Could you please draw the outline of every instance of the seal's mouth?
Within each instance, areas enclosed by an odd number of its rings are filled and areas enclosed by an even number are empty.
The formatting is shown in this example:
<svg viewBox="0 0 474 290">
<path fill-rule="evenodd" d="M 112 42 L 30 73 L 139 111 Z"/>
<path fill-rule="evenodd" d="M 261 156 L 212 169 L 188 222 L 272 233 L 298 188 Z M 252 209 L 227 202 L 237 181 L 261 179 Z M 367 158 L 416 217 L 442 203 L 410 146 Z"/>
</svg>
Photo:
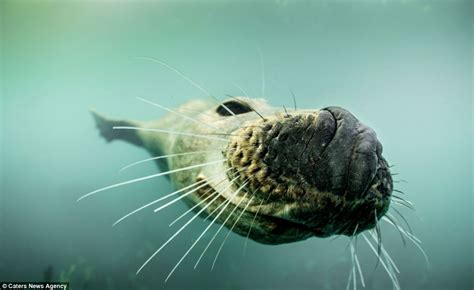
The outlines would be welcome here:
<svg viewBox="0 0 474 290">
<path fill-rule="evenodd" d="M 317 111 L 282 115 L 266 119 L 256 126 L 249 126 L 239 129 L 229 143 L 227 153 L 228 165 L 236 169 L 232 174 L 241 174 L 238 184 L 247 183 L 246 190 L 262 201 L 264 208 L 261 213 L 261 221 L 275 223 L 284 228 L 290 227 L 300 232 L 310 231 L 317 236 L 328 236 L 336 234 L 351 235 L 373 227 L 388 208 L 392 189 L 392 181 L 387 162 L 382 156 L 382 146 L 373 130 L 363 124 L 348 111 L 338 107 L 328 107 Z"/>
</svg>

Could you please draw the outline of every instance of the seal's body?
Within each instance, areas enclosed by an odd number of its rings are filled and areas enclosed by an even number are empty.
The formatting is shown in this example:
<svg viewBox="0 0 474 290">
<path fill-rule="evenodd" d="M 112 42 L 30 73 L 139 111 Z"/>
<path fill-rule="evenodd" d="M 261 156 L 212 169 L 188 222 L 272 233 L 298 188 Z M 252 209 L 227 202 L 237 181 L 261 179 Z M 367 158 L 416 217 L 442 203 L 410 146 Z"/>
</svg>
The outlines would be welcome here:
<svg viewBox="0 0 474 290">
<path fill-rule="evenodd" d="M 351 113 L 338 107 L 310 110 L 284 110 L 270 106 L 264 100 L 241 97 L 227 100 L 217 105 L 207 101 L 199 100 L 189 101 L 160 120 L 149 122 L 111 120 L 94 113 L 95 119 L 103 137 L 109 140 L 121 139 L 145 148 L 152 155 L 172 155 L 157 161 L 161 171 L 171 171 L 170 180 L 177 189 L 189 188 L 181 193 L 195 212 L 215 219 L 237 233 L 262 243 L 274 244 L 292 242 L 314 236 L 323 237 L 341 234 L 351 236 L 373 227 L 388 209 L 392 190 L 392 180 L 388 165 L 382 155 L 382 147 L 372 130 L 359 122 Z"/>
</svg>

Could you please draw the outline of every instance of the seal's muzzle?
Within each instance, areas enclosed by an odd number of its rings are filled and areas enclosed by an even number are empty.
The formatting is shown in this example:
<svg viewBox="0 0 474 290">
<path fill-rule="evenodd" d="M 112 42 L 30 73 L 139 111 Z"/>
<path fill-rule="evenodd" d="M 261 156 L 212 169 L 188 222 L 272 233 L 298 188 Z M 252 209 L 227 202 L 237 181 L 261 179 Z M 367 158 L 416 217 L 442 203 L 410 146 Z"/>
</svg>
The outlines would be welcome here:
<svg viewBox="0 0 474 290">
<path fill-rule="evenodd" d="M 378 140 L 374 131 L 360 122 L 357 118 L 347 111 L 338 107 L 330 107 L 312 112 L 306 112 L 269 118 L 258 125 L 240 129 L 236 138 L 231 139 L 227 155 L 230 166 L 241 169 L 241 182 L 248 180 L 249 192 L 272 203 L 273 208 L 279 203 L 283 205 L 281 212 L 272 212 L 271 216 L 280 218 L 303 226 L 317 236 L 327 236 L 335 234 L 351 235 L 374 226 L 377 220 L 387 211 L 392 190 L 392 181 L 387 162 L 382 156 L 382 146 Z"/>
<path fill-rule="evenodd" d="M 361 197 L 366 193 L 379 168 L 385 167 L 382 160 L 382 145 L 377 139 L 375 132 L 370 128 L 361 123 L 350 113 L 342 108 L 334 107 L 323 108 L 323 112 L 329 112 L 334 119 L 337 125 L 337 129 L 331 141 L 323 154 L 319 155 L 319 162 L 318 166 L 314 166 L 313 179 L 319 190 L 324 191 L 330 191 L 338 195 L 344 195 L 348 197 Z M 382 192 L 387 195 L 387 190 Z"/>
</svg>

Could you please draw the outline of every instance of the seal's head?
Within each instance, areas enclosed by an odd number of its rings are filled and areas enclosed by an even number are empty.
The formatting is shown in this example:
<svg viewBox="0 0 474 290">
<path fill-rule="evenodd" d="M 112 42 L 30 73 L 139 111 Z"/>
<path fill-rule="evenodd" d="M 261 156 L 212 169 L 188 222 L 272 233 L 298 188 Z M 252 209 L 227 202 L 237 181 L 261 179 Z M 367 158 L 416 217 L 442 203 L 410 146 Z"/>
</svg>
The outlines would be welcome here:
<svg viewBox="0 0 474 290">
<path fill-rule="evenodd" d="M 393 186 L 388 164 L 382 156 L 382 146 L 373 130 L 360 122 L 356 117 L 346 110 L 338 107 L 328 107 L 323 109 L 285 112 L 271 111 L 263 108 L 262 117 L 249 118 L 240 126 L 231 132 L 230 140 L 223 153 L 227 160 L 229 180 L 233 180 L 235 189 L 244 185 L 244 191 L 251 194 L 253 198 L 252 206 L 247 209 L 247 222 L 239 222 L 235 231 L 245 235 L 249 232 L 249 220 L 252 220 L 250 237 L 262 243 L 281 243 L 304 239 L 312 236 L 325 237 L 333 235 L 353 235 L 373 227 L 388 209 Z M 237 115 L 251 114 L 256 115 L 248 99 L 228 100 L 215 111 L 224 118 L 231 117 L 230 110 Z"/>
</svg>

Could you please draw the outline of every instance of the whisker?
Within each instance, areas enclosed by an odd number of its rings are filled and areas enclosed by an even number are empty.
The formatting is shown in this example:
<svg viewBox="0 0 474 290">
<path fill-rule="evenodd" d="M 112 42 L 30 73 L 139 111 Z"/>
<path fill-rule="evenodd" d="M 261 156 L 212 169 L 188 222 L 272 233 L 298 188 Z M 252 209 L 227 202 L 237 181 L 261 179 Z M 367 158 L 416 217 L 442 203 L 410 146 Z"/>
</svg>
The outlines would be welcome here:
<svg viewBox="0 0 474 290">
<path fill-rule="evenodd" d="M 409 183 L 405 180 L 401 179 L 397 180 L 399 179 L 395 180 L 393 180 L 393 183 Z"/>
<path fill-rule="evenodd" d="M 244 244 L 243 255 L 245 255 L 248 242 L 251 231 L 253 227 L 253 225 L 262 206 L 265 201 L 267 201 L 270 196 L 270 191 L 267 195 L 266 199 L 262 200 L 259 205 L 259 207 L 256 212 L 253 219 L 248 231 L 246 239 Z M 255 192 L 259 190 L 261 186 L 254 191 Z"/>
<path fill-rule="evenodd" d="M 401 232 L 398 225 L 396 225 L 396 223 L 394 219 L 388 214 L 388 213 L 384 216 L 391 221 L 392 221 L 393 225 L 395 228 L 399 233 L 401 238 L 404 245 L 405 247 L 406 245 L 406 241 L 403 234 Z"/>
<path fill-rule="evenodd" d="M 195 186 L 204 182 L 206 180 L 202 180 L 198 182 L 186 187 L 179 190 L 173 192 L 160 198 L 155 200 L 140 207 L 125 215 L 113 223 L 113 227 L 128 217 L 148 207 L 165 199 Z M 198 189 L 204 186 L 205 184 L 195 188 Z"/>
<path fill-rule="evenodd" d="M 149 203 L 145 205 L 140 207 L 124 216 L 116 221 L 113 225 L 114 226 L 122 221 L 128 217 L 148 207 L 161 201 L 177 194 L 195 186 L 201 184 L 201 185 L 188 192 L 183 195 L 186 196 L 198 190 L 206 185 L 206 180 L 201 180 L 181 189 L 175 191 L 164 196 Z M 223 173 L 221 172 L 215 175 L 214 175 L 207 180 L 212 180 L 216 178 Z"/>
<path fill-rule="evenodd" d="M 356 233 L 359 226 L 359 223 L 357 223 L 353 231 L 351 236 L 349 238 L 349 242 L 347 246 L 346 245 L 346 249 L 352 244 L 353 240 L 356 235 L 354 234 Z M 349 226 L 345 227 L 347 228 L 351 227 Z M 340 236 L 339 234 L 336 238 Z"/>
<path fill-rule="evenodd" d="M 250 98 L 248 93 L 240 86 L 235 83 L 231 83 L 240 90 L 244 95 L 245 96 L 249 98 Z"/>
<path fill-rule="evenodd" d="M 383 248 L 382 247 L 382 252 L 383 256 L 385 259 L 386 260 L 388 269 L 391 271 L 393 277 L 395 278 L 396 285 L 400 290 L 400 285 L 397 276 L 396 272 L 397 273 L 399 274 L 400 272 L 398 268 L 394 262 L 391 258 L 387 251 Z M 369 233 L 374 241 L 375 243 L 376 239 L 375 235 L 373 232 L 369 231 Z M 394 271 L 395 269 L 396 273 Z"/>
<path fill-rule="evenodd" d="M 421 241 L 415 236 L 414 235 L 407 232 L 401 227 L 393 223 L 390 219 L 383 217 L 382 219 L 386 222 L 392 225 L 393 226 L 399 227 L 399 228 L 406 237 L 410 239 L 410 238 L 420 244 L 421 244 Z"/>
<path fill-rule="evenodd" d="M 352 271 L 350 271 L 349 273 L 348 282 L 347 280 L 346 290 L 349 290 L 350 288 L 350 283 L 352 279 Z"/>
<path fill-rule="evenodd" d="M 395 204 L 399 204 L 404 206 L 414 211 L 416 211 L 414 207 L 413 203 L 395 195 L 392 195 L 391 201 L 395 203 Z"/>
<path fill-rule="evenodd" d="M 169 224 L 169 228 L 170 227 L 178 221 L 189 213 L 193 211 L 194 209 L 198 207 L 202 204 L 204 203 L 209 199 L 214 196 L 215 193 L 209 195 L 198 203 L 194 205 L 194 206 L 190 208 L 182 214 L 172 222 Z M 213 189 L 209 189 L 206 191 L 206 195 L 207 194 Z"/>
<path fill-rule="evenodd" d="M 385 249 L 386 248 L 382 246 L 382 253 L 385 257 L 388 262 L 389 263 L 390 263 L 398 274 L 400 273 L 400 271 L 388 253 Z M 376 237 L 374 233 L 370 231 L 369 232 L 370 235 L 374 241 L 375 243 L 376 241 Z"/>
<path fill-rule="evenodd" d="M 227 149 L 214 149 L 212 150 L 205 150 L 188 152 L 182 153 L 172 154 L 157 156 L 149 158 L 134 162 L 123 167 L 118 172 L 122 172 L 134 166 L 147 162 L 155 160 L 157 160 L 172 157 L 190 155 L 203 153 L 221 151 Z"/>
<path fill-rule="evenodd" d="M 138 56 L 135 58 L 147 60 L 158 63 L 164 66 L 170 70 L 174 72 L 180 76 L 184 79 L 189 83 L 208 96 L 212 96 L 209 92 L 200 85 L 198 84 L 192 79 L 184 73 L 179 70 L 176 68 L 163 61 L 156 58 L 150 57 Z"/>
<path fill-rule="evenodd" d="M 208 199 L 209 199 L 209 196 L 207 197 L 199 202 L 199 203 L 195 205 L 182 214 L 171 223 L 168 225 L 171 226 L 179 220 L 197 207 Z M 237 179 L 239 178 L 237 177 L 233 179 L 229 182 L 231 183 Z M 216 185 L 218 185 L 227 179 L 223 179 L 223 180 L 217 183 Z M 220 208 L 224 203 L 221 203 L 220 205 L 216 207 L 216 209 Z M 215 189 L 213 188 L 212 188 L 207 191 L 206 190 L 206 194 L 210 191 Z M 211 215 L 209 215 L 203 220 L 205 221 Z M 215 210 L 211 213 L 211 214 L 215 212 Z"/>
<path fill-rule="evenodd" d="M 284 104 L 283 107 L 285 113 L 287 117 L 291 117 L 290 116 Z"/>
<path fill-rule="evenodd" d="M 137 97 L 138 100 L 142 101 L 151 105 L 159 108 L 164 110 L 191 121 L 197 124 L 206 126 L 212 129 L 217 130 L 218 130 L 218 128 L 212 125 L 196 119 L 189 116 L 185 115 L 166 107 L 143 98 Z"/>
<path fill-rule="evenodd" d="M 98 189 L 84 195 L 77 200 L 78 201 L 95 194 L 99 192 L 125 185 L 142 181 L 161 176 L 167 175 L 173 173 L 179 172 L 192 169 L 195 168 L 202 167 L 221 162 L 223 162 L 227 159 L 220 159 L 222 160 L 213 161 L 205 163 L 198 164 L 182 168 L 180 168 L 150 175 L 130 180 L 123 182 L 118 183 Z"/>
<path fill-rule="evenodd" d="M 214 213 L 218 211 L 224 204 L 225 203 L 222 203 L 218 206 L 210 213 L 203 219 L 203 222 L 207 221 L 210 218 L 214 215 Z"/>
<path fill-rule="evenodd" d="M 353 289 L 356 290 L 357 286 L 356 277 L 355 261 L 354 256 L 354 247 L 351 241 L 350 245 L 351 253 L 352 265 L 352 269 L 353 285 Z"/>
<path fill-rule="evenodd" d="M 159 248 L 147 259 L 137 271 L 136 274 L 139 274 L 144 267 L 165 247 L 167 245 L 180 233 L 194 220 L 204 211 L 216 200 L 217 200 L 220 195 L 217 191 L 215 194 L 216 196 L 206 205 L 199 210 L 199 212 L 190 219 L 179 229 Z"/>
<path fill-rule="evenodd" d="M 147 131 L 160 133 L 164 133 L 177 135 L 194 137 L 207 139 L 211 140 L 215 140 L 229 142 L 228 138 L 224 138 L 214 137 L 206 135 L 189 133 L 190 132 L 183 132 L 167 130 L 162 129 L 144 128 L 139 127 L 121 126 L 114 126 L 113 129 L 118 130 L 130 130 Z"/>
<path fill-rule="evenodd" d="M 404 206 L 413 211 L 416 211 L 414 207 L 410 206 L 410 205 L 400 201 L 394 200 L 391 201 L 395 203 L 393 204 L 400 205 Z"/>
<path fill-rule="evenodd" d="M 403 202 L 411 206 L 413 206 L 415 205 L 411 202 L 399 196 L 395 195 L 392 194 L 392 199 L 394 198 L 399 201 Z"/>
<path fill-rule="evenodd" d="M 358 268 L 359 275 L 361 279 L 361 283 L 364 289 L 365 287 L 365 283 L 363 274 L 361 268 L 357 255 L 354 249 L 354 259 L 356 264 L 357 270 Z"/>
<path fill-rule="evenodd" d="M 294 93 L 291 89 L 290 91 L 292 96 L 294 107 L 295 112 L 297 109 L 296 98 Z"/>
<path fill-rule="evenodd" d="M 393 190 L 393 191 L 403 194 L 404 194 L 406 193 L 400 190 L 394 189 Z"/>
<path fill-rule="evenodd" d="M 382 238 L 381 234 L 380 225 L 377 218 L 377 211 L 376 209 L 374 210 L 375 216 L 375 228 L 376 230 L 378 243 L 377 244 L 377 248 L 379 255 L 380 255 L 382 244 Z"/>
<path fill-rule="evenodd" d="M 389 270 L 384 261 L 383 261 L 370 241 L 363 232 L 361 235 L 365 240 L 378 259 L 389 276 L 395 289 L 399 289 L 397 282 L 395 282 L 396 278 L 396 275 L 392 274 L 394 273 L 390 271 Z"/>
<path fill-rule="evenodd" d="M 219 103 L 232 115 L 238 120 L 240 121 L 240 120 L 227 106 L 222 103 L 214 96 L 208 91 L 198 84 L 192 79 L 184 73 L 179 70 L 176 68 L 161 60 L 155 58 L 149 57 L 138 56 L 137 58 L 147 60 L 158 63 L 164 66 L 177 74 L 199 90 Z"/>
<path fill-rule="evenodd" d="M 413 234 L 413 232 L 411 228 L 411 227 L 406 219 L 399 210 L 394 207 L 391 207 L 396 214 L 403 220 L 407 227 L 409 232 L 412 234 Z"/>
<path fill-rule="evenodd" d="M 167 281 L 185 258 L 193 248 L 199 241 L 214 223 L 232 201 L 237 195 L 240 191 L 247 183 L 243 183 L 232 195 L 232 198 L 227 201 L 225 206 L 224 207 L 216 216 L 213 220 L 200 235 L 194 242 L 181 258 L 178 262 L 173 268 L 168 275 L 165 280 L 166 283 Z"/>
<path fill-rule="evenodd" d="M 230 97 L 230 98 L 234 99 L 240 103 L 246 105 L 248 105 L 252 111 L 256 113 L 263 121 L 267 121 L 266 120 L 263 116 L 263 115 L 258 112 L 251 104 L 247 103 L 245 103 L 239 99 L 231 95 L 226 94 L 226 96 Z"/>
<path fill-rule="evenodd" d="M 422 254 L 424 258 L 428 268 L 431 268 L 431 264 L 426 253 L 423 249 L 421 245 L 421 241 L 415 236 L 411 234 L 406 232 L 403 228 L 400 228 L 400 230 L 419 250 Z M 393 225 L 391 221 L 383 218 L 383 220 Z"/>
<path fill-rule="evenodd" d="M 214 213 L 218 211 L 224 204 L 225 203 L 222 203 L 218 206 L 210 213 L 203 219 L 204 222 L 208 220 L 208 219 L 214 215 Z M 247 169 L 248 169 L 248 167 L 244 167 L 238 170 L 234 174 L 234 176 L 239 173 Z M 237 177 L 231 180 L 231 182 L 232 182 L 238 179 L 241 176 L 237 176 Z"/>
<path fill-rule="evenodd" d="M 211 267 L 211 271 L 212 271 L 214 267 L 218 257 L 224 245 L 230 234 L 240 219 L 243 214 L 251 203 L 253 199 L 253 197 L 251 197 L 246 205 L 234 223 L 231 228 L 227 233 L 217 252 Z"/>
<path fill-rule="evenodd" d="M 208 92 L 208 91 L 198 84 L 188 76 L 179 70 L 175 68 L 163 61 L 159 60 L 155 58 L 147 57 L 136 57 L 139 58 L 144 59 L 159 63 L 159 64 L 163 65 L 172 71 L 176 73 L 187 81 L 192 85 L 216 101 L 221 105 L 232 115 L 240 122 L 240 119 L 236 116 L 234 112 L 229 109 L 226 105 L 222 103 L 214 96 Z"/>
<path fill-rule="evenodd" d="M 235 206 L 215 233 L 214 235 L 208 243 L 207 245 L 199 257 L 194 266 L 194 269 L 196 269 L 199 263 L 208 249 L 219 233 L 236 210 L 240 205 L 247 195 L 247 193 L 245 193 L 245 194 L 243 197 L 236 206 Z M 243 186 L 247 184 L 248 182 L 248 178 L 247 180 Z"/>
<path fill-rule="evenodd" d="M 155 213 L 161 210 L 182 199 L 190 194 L 194 192 L 199 189 L 195 189 L 194 191 L 185 193 L 186 194 L 181 195 L 175 199 L 159 207 L 154 210 Z M 229 168 L 224 171 L 225 172 L 226 172 L 233 168 Z"/>
</svg>

